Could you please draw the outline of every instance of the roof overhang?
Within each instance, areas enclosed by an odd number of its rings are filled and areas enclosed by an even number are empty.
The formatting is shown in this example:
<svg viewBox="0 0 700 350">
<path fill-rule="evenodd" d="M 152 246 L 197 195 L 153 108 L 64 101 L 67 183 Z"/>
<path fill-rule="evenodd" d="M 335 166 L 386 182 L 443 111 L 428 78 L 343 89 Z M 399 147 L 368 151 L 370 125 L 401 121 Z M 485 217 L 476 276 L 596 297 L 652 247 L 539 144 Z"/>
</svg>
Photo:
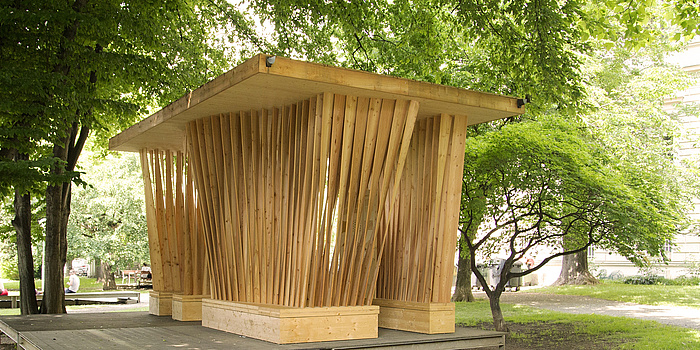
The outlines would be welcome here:
<svg viewBox="0 0 700 350">
<path fill-rule="evenodd" d="M 470 125 L 482 123 L 524 113 L 524 109 L 518 107 L 516 98 L 394 77 L 277 57 L 269 68 L 266 64 L 267 55 L 257 55 L 179 99 L 152 115 L 110 139 L 108 148 L 119 151 L 138 151 L 143 148 L 185 150 L 185 126 L 190 121 L 218 114 L 286 106 L 325 92 L 363 97 L 415 100 L 420 103 L 418 119 L 443 114 L 467 116 Z"/>
</svg>

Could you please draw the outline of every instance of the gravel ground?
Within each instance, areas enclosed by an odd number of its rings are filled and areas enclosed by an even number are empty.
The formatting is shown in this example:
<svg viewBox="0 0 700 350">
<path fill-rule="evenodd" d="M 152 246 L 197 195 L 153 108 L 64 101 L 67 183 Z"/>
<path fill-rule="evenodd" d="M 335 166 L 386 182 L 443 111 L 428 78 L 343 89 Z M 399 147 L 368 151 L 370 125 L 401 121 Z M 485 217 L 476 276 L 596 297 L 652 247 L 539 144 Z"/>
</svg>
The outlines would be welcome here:
<svg viewBox="0 0 700 350">
<path fill-rule="evenodd" d="M 545 294 L 537 293 L 510 292 L 502 294 L 501 302 L 528 306 L 575 314 L 593 314 L 635 318 L 654 321 L 665 324 L 700 330 L 700 310 L 695 308 L 664 306 L 654 306 L 623 302 L 618 302 L 582 296 Z M 484 292 L 475 293 L 476 297 L 486 298 Z"/>
</svg>

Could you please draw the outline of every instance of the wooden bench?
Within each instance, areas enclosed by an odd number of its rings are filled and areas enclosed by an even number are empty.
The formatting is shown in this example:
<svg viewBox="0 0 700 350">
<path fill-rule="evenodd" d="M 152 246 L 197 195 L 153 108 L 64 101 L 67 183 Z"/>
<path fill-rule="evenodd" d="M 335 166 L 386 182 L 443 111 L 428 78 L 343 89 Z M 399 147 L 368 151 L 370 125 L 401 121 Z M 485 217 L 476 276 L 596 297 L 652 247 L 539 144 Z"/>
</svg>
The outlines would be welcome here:
<svg viewBox="0 0 700 350">
<path fill-rule="evenodd" d="M 152 285 L 152 278 L 149 278 L 148 276 L 150 272 L 146 271 L 139 271 L 139 272 L 136 277 L 137 285 L 139 287 L 143 285 Z"/>
<path fill-rule="evenodd" d="M 80 300 L 97 299 L 105 299 L 130 300 L 135 299 L 139 304 L 141 293 L 133 291 L 115 291 L 113 292 L 96 292 L 74 293 L 65 293 L 65 301 L 74 301 L 76 305 Z M 16 291 L 12 291 L 6 296 L 0 296 L 0 301 L 7 300 L 11 300 L 11 308 L 19 308 L 20 293 Z M 42 300 L 42 295 L 37 295 L 37 301 Z"/>
</svg>

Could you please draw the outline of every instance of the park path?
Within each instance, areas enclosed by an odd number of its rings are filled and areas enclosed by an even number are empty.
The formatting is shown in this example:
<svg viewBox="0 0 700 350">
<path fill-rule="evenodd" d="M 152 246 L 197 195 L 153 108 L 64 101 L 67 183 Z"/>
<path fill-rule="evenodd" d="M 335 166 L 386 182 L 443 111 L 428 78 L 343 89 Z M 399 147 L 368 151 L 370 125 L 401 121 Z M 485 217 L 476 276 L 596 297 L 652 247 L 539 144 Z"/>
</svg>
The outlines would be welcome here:
<svg viewBox="0 0 700 350">
<path fill-rule="evenodd" d="M 606 315 L 620 317 L 628 317 L 659 322 L 665 324 L 700 330 L 700 309 L 685 307 L 642 305 L 633 303 L 612 301 L 582 296 L 546 294 L 540 293 L 507 292 L 502 294 L 501 302 L 528 306 L 573 314 L 587 314 Z M 486 298 L 484 292 L 475 293 L 476 297 Z"/>
</svg>

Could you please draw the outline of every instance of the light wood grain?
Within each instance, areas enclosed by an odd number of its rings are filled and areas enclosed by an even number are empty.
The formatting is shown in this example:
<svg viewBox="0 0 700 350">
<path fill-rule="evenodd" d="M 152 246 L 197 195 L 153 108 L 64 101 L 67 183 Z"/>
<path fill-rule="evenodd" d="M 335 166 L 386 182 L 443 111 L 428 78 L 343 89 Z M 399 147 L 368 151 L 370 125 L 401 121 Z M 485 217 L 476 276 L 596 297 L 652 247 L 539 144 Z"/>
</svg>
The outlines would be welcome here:
<svg viewBox="0 0 700 350">
<path fill-rule="evenodd" d="M 303 99 L 330 91 L 343 95 L 396 100 L 415 100 L 421 104 L 417 119 L 431 118 L 442 113 L 453 115 L 470 115 L 469 124 L 477 124 L 524 113 L 524 108 L 517 108 L 517 98 L 503 96 L 417 81 L 287 59 L 279 56 L 271 67 L 265 67 L 265 55 L 258 55 L 184 96 L 142 121 L 112 138 L 109 149 L 135 152 L 142 148 L 182 150 L 186 147 L 185 136 L 185 125 L 191 121 L 208 116 L 224 113 L 267 109 L 294 104 Z"/>
<path fill-rule="evenodd" d="M 395 185 L 394 191 L 400 192 L 396 197 L 395 210 L 397 214 L 386 218 L 385 245 L 376 289 L 378 298 L 410 302 L 435 303 L 445 303 L 450 301 L 453 276 L 459 212 L 464 147 L 468 122 L 464 116 L 457 117 L 443 114 L 434 118 L 419 120 L 415 126 L 400 182 Z"/>
<path fill-rule="evenodd" d="M 339 340 L 374 338 L 378 336 L 377 323 L 379 307 L 371 306 L 297 308 L 251 303 L 239 303 L 209 299 L 203 299 L 202 326 L 213 328 L 279 344 L 300 343 Z"/>
<path fill-rule="evenodd" d="M 189 123 L 191 166 L 195 167 L 197 190 L 204 202 L 201 206 L 210 255 L 212 299 L 283 305 L 292 307 L 369 305 L 381 259 L 376 258 L 383 242 L 378 233 L 382 216 L 392 211 L 385 208 L 389 194 L 399 192 L 390 188 L 397 182 L 406 158 L 418 108 L 416 102 L 364 98 L 335 94 L 323 94 L 272 110 L 248 111 L 205 118 Z"/>
<path fill-rule="evenodd" d="M 198 208 L 199 203 L 194 189 L 193 166 L 188 165 L 185 153 L 144 149 L 140 152 L 144 180 L 145 198 L 153 286 L 155 293 L 171 293 L 176 292 L 182 295 L 202 295 L 206 281 L 205 270 L 204 224 Z"/>
</svg>

